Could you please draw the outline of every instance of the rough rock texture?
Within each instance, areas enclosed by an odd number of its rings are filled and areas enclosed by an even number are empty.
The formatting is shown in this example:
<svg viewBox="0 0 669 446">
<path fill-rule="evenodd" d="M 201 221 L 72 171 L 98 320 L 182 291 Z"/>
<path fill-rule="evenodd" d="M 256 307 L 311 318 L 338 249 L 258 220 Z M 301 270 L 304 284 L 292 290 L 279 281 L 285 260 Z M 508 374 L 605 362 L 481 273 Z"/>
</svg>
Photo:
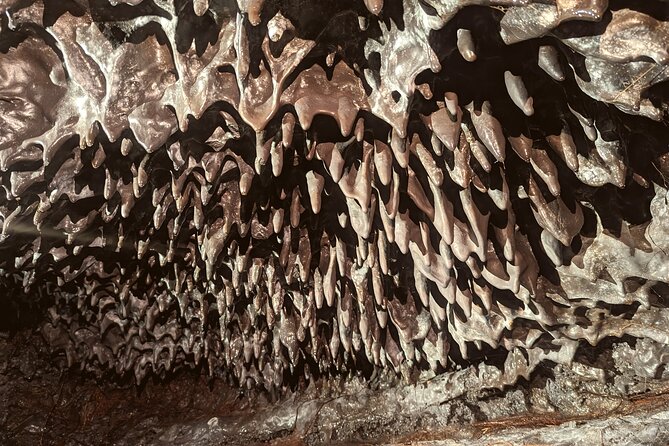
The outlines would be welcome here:
<svg viewBox="0 0 669 446">
<path fill-rule="evenodd" d="M 648 343 L 648 363 L 633 366 L 650 375 L 664 372 L 657 361 L 669 344 L 669 207 L 667 203 L 668 149 L 669 5 L 663 1 L 561 0 L 541 3 L 524 0 L 441 0 L 305 2 L 301 1 L 113 0 L 5 0 L 0 3 L 0 205 L 0 265 L 3 306 L 45 312 L 41 332 L 56 356 L 98 376 L 143 381 L 149 374 L 161 377 L 184 367 L 201 367 L 240 386 L 264 389 L 275 395 L 317 379 L 357 373 L 371 383 L 450 378 L 464 365 L 479 388 L 505 388 L 544 364 L 571 367 L 579 345 L 628 335 Z"/>
<path fill-rule="evenodd" d="M 474 367 L 422 382 L 402 386 L 386 385 L 371 389 L 363 379 L 319 381 L 277 403 L 269 403 L 265 391 L 243 394 L 219 380 L 207 381 L 203 374 L 177 373 L 168 380 L 146 380 L 139 390 L 131 385 L 123 387 L 105 382 L 96 383 L 73 371 L 61 371 L 48 361 L 47 347 L 37 334 L 21 332 L 9 340 L 0 339 L 0 443 L 9 446 L 32 445 L 222 445 L 349 445 L 353 444 L 454 445 L 666 445 L 669 433 L 669 376 L 663 373 L 647 376 L 649 353 L 658 348 L 658 344 L 633 340 L 605 342 L 596 347 L 584 346 L 578 350 L 571 366 L 539 366 L 531 378 L 505 390 L 482 389 Z M 653 363 L 663 369 L 668 360 L 660 355 Z"/>
</svg>

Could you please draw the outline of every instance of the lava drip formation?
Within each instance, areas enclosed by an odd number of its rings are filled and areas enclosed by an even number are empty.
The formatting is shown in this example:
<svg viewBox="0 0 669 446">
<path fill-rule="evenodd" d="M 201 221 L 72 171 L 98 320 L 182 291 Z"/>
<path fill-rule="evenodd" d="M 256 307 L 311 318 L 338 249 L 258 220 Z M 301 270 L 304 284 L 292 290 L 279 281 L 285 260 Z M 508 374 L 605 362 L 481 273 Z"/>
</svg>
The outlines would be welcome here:
<svg viewBox="0 0 669 446">
<path fill-rule="evenodd" d="M 56 355 L 98 376 L 160 377 L 180 368 L 201 366 L 244 387 L 281 391 L 315 379 L 353 372 L 370 379 L 380 374 L 431 375 L 482 362 L 491 351 L 500 373 L 489 377 L 488 387 L 511 385 L 543 361 L 571 362 L 579 343 L 629 335 L 669 344 L 665 298 L 669 297 L 668 118 L 669 14 L 662 0 L 647 0 L 643 6 L 603 0 L 512 1 L 434 0 L 317 2 L 241 0 L 235 6 L 207 0 L 9 1 L 0 5 L 0 218 L 0 284 L 7 296 L 28 295 L 49 307 L 41 331 Z"/>
</svg>

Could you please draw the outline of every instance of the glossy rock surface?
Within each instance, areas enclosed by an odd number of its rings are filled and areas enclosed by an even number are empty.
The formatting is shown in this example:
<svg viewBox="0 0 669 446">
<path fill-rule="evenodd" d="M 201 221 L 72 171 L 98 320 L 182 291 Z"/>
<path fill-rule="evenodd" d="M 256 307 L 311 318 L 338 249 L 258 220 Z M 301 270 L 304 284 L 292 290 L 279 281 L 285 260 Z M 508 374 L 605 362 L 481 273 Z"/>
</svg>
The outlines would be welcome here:
<svg viewBox="0 0 669 446">
<path fill-rule="evenodd" d="M 624 336 L 662 347 L 669 344 L 668 78 L 669 3 L 657 0 L 642 3 L 575 0 L 550 2 L 496 0 L 285 2 L 255 0 L 11 1 L 0 1 L 0 285 L 7 308 L 24 307 L 44 311 L 40 329 L 55 360 L 102 378 L 145 380 L 196 366 L 237 386 L 266 391 L 275 398 L 310 382 L 357 374 L 368 382 L 443 378 L 474 366 L 478 388 L 507 388 L 545 364 L 571 367 L 578 347 Z"/>
</svg>

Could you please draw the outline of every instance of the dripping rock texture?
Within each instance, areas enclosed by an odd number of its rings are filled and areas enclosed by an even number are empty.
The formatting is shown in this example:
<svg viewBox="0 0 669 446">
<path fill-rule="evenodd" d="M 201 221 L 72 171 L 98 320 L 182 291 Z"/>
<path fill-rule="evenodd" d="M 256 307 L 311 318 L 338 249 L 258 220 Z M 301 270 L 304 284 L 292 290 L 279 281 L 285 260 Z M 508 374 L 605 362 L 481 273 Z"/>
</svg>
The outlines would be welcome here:
<svg viewBox="0 0 669 446">
<path fill-rule="evenodd" d="M 192 368 L 237 387 L 279 398 L 314 383 L 355 376 L 372 387 L 446 377 L 463 370 L 473 371 L 478 388 L 507 389 L 542 368 L 574 367 L 584 347 L 611 354 L 615 338 L 653 346 L 636 372 L 661 378 L 669 339 L 669 9 L 667 1 L 583 0 L 345 0 L 339 1 L 199 0 L 0 0 L 0 298 L 4 331 L 18 330 L 26 319 L 41 332 L 55 363 L 103 380 L 141 384 Z M 602 383 L 611 378 L 604 367 L 597 376 Z"/>
</svg>

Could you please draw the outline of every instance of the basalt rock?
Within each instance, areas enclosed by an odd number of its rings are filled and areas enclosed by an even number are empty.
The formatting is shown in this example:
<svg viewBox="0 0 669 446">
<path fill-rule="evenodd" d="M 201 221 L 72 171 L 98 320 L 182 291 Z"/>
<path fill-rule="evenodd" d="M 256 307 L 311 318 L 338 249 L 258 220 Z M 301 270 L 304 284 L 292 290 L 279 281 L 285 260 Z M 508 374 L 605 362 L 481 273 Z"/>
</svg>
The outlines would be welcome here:
<svg viewBox="0 0 669 446">
<path fill-rule="evenodd" d="M 664 1 L 407 0 L 402 2 L 348 0 L 335 2 L 182 0 L 5 0 L 0 3 L 0 269 L 6 302 L 21 297 L 46 308 L 41 330 L 56 356 L 99 376 L 161 377 L 179 368 L 200 366 L 239 385 L 279 392 L 310 380 L 353 372 L 366 376 L 437 374 L 482 361 L 493 350 L 498 364 L 479 367 L 482 386 L 509 386 L 543 362 L 571 363 L 578 344 L 627 335 L 669 345 L 669 214 L 667 182 L 669 175 L 669 4 Z"/>
</svg>

